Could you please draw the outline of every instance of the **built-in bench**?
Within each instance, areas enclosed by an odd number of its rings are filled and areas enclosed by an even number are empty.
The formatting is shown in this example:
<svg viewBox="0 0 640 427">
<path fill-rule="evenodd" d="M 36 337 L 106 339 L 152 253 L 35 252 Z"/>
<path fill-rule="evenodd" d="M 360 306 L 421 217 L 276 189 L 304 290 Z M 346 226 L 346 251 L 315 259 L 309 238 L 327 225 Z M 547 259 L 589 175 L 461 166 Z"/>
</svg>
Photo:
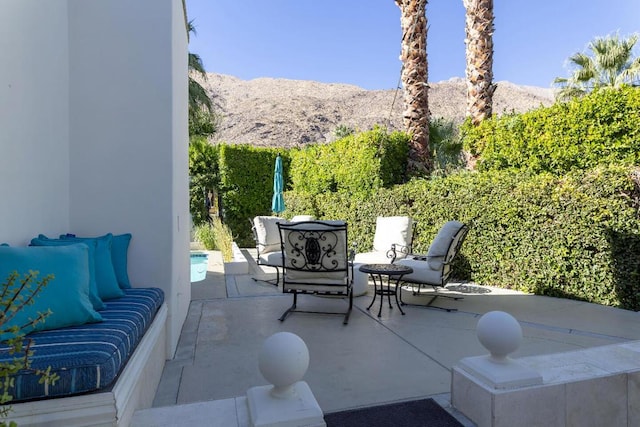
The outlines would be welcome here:
<svg viewBox="0 0 640 427">
<path fill-rule="evenodd" d="M 14 376 L 14 386 L 11 393 L 15 402 L 55 397 L 61 397 L 107 389 L 113 384 L 151 324 L 164 299 L 164 293 L 158 288 L 139 288 L 124 290 L 126 296 L 104 302 L 107 307 L 99 311 L 103 319 L 101 322 L 31 333 L 27 336 L 34 341 L 31 347 L 33 354 L 30 358 L 32 369 L 45 371 L 49 367 L 52 374 L 56 374 L 59 378 L 54 384 L 41 383 L 40 376 L 30 371 L 20 373 Z M 9 347 L 0 344 L 0 362 L 10 362 L 14 356 L 9 353 Z"/>
<path fill-rule="evenodd" d="M 160 379 L 165 360 L 165 329 L 167 310 L 162 291 L 156 288 L 134 288 L 125 290 L 125 297 L 106 301 L 106 308 L 100 311 L 103 318 L 102 322 L 32 333 L 28 336 L 34 340 L 32 363 L 33 368 L 45 369 L 50 366 L 52 373 L 56 373 L 60 378 L 54 385 L 38 384 L 38 377 L 32 374 L 17 375 L 15 379 L 14 400 L 9 418 L 22 426 L 128 426 L 134 410 L 150 406 Z M 7 353 L 3 351 L 0 360 L 7 360 Z"/>
<path fill-rule="evenodd" d="M 14 375 L 14 386 L 7 390 L 11 396 L 9 418 L 21 426 L 63 427 L 82 426 L 128 426 L 135 410 L 151 406 L 166 359 L 166 325 L 168 309 L 162 289 L 131 287 L 127 271 L 127 254 L 131 234 L 109 235 L 83 238 L 68 234 L 54 240 L 41 235 L 31 240 L 30 247 L 12 247 L 0 244 L 0 280 L 7 278 L 5 294 L 11 296 L 13 292 L 25 293 L 26 285 L 36 275 L 50 279 L 29 304 L 24 305 L 5 321 L 0 332 L 0 363 L 14 360 L 6 340 L 16 337 L 14 327 L 20 327 L 30 341 L 30 368 Z M 59 378 L 55 382 L 39 384 L 41 377 L 32 371 L 48 369 Z M 44 323 L 34 323 L 30 320 L 49 310 Z"/>
</svg>

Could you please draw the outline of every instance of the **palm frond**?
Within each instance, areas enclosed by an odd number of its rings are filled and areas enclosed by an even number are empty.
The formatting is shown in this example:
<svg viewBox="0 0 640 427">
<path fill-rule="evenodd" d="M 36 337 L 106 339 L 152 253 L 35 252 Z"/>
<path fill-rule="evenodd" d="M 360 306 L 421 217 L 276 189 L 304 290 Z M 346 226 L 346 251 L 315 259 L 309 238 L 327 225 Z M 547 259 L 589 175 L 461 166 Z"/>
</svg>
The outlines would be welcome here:
<svg viewBox="0 0 640 427">
<path fill-rule="evenodd" d="M 192 35 L 197 35 L 197 33 L 196 28 L 193 22 L 195 21 L 193 19 L 188 21 L 187 26 L 188 32 L 194 34 Z"/>
<path fill-rule="evenodd" d="M 204 77 L 206 78 L 206 72 L 203 65 L 202 61 L 199 55 L 193 53 L 189 53 L 188 56 L 188 65 L 189 71 L 193 71 L 198 73 Z"/>
<path fill-rule="evenodd" d="M 193 79 L 189 77 L 189 83 L 188 87 L 189 95 L 189 109 L 196 109 L 200 107 L 204 107 L 211 112 L 213 108 L 212 102 L 205 89 L 202 85 Z"/>
<path fill-rule="evenodd" d="M 567 101 L 574 98 L 579 98 L 587 94 L 587 92 L 585 89 L 574 86 L 568 86 L 560 89 L 556 91 L 555 96 L 556 100 L 563 101 Z"/>
<path fill-rule="evenodd" d="M 633 34 L 626 38 L 620 38 L 617 34 L 595 38 L 588 46 L 589 53 L 577 53 L 568 58 L 568 62 L 573 68 L 568 78 L 556 78 L 553 83 L 558 86 L 557 99 L 565 99 L 581 96 L 597 88 L 604 87 L 618 87 L 624 84 L 634 84 L 640 77 L 640 59 L 633 57 L 633 49 L 639 38 L 639 34 Z"/>
</svg>

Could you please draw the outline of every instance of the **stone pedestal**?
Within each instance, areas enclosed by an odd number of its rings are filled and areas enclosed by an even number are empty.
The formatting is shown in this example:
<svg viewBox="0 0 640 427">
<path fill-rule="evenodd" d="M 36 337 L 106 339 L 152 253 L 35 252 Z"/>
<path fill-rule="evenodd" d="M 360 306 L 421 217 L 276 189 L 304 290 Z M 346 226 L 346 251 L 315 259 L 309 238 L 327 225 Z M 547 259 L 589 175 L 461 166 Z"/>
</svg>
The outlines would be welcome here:
<svg viewBox="0 0 640 427">
<path fill-rule="evenodd" d="M 537 371 L 522 365 L 516 361 L 509 359 L 501 363 L 493 361 L 487 356 L 481 356 L 462 359 L 456 367 L 465 371 L 482 382 L 495 389 L 504 389 L 525 387 L 542 384 L 542 377 Z"/>
<path fill-rule="evenodd" d="M 247 391 L 247 401 L 251 425 L 253 427 L 326 427 L 322 411 L 317 402 L 307 383 L 302 380 L 293 385 L 290 396 L 285 399 L 274 397 L 271 393 L 273 386 L 265 386 L 253 387 Z"/>
<path fill-rule="evenodd" d="M 279 332 L 266 339 L 259 357 L 259 368 L 262 375 L 273 385 L 253 387 L 247 391 L 247 402 L 251 427 L 326 427 L 322 411 L 317 402 L 307 383 L 301 380 L 307 370 L 309 362 L 308 348 L 302 339 L 293 333 L 285 332 Z"/>
</svg>

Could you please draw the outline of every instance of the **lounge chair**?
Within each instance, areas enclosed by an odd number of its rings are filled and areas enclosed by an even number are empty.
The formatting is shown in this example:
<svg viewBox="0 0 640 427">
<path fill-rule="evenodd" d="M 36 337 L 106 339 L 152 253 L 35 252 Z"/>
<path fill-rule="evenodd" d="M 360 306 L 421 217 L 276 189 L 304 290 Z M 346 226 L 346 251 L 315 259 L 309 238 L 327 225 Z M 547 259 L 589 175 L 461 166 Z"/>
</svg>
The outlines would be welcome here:
<svg viewBox="0 0 640 427">
<path fill-rule="evenodd" d="M 265 280 L 253 277 L 253 281 L 262 281 L 277 286 L 280 281 L 280 269 L 282 265 L 282 255 L 280 239 L 277 222 L 285 222 L 285 219 L 275 216 L 256 216 L 251 222 L 253 235 L 256 245 L 257 254 L 256 261 L 257 265 L 272 267 L 276 269 L 276 280 Z"/>
<path fill-rule="evenodd" d="M 414 296 L 427 296 L 431 299 L 424 306 L 450 311 L 456 311 L 456 309 L 431 306 L 438 297 L 460 300 L 464 297 L 457 295 L 452 295 L 440 292 L 447 284 L 452 273 L 451 264 L 458 253 L 468 231 L 468 226 L 458 221 L 449 221 L 443 225 L 434 239 L 426 255 L 409 254 L 406 258 L 397 261 L 396 263 L 413 268 L 413 273 L 403 276 L 401 280 L 400 297 L 402 303 L 402 292 L 404 285 L 410 285 Z M 432 286 L 433 291 L 421 294 L 422 286 Z"/>
</svg>

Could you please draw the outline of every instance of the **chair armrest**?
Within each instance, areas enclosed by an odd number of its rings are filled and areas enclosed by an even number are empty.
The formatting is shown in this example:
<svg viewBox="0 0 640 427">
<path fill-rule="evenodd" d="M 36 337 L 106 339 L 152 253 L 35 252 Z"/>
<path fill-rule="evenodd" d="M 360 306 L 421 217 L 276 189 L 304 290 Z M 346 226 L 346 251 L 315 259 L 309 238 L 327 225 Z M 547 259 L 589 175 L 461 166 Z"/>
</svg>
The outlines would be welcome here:
<svg viewBox="0 0 640 427">
<path fill-rule="evenodd" d="M 425 254 L 415 254 L 411 253 L 406 255 L 407 258 L 417 260 L 423 261 L 427 261 L 430 257 L 429 257 Z"/>
<path fill-rule="evenodd" d="M 408 254 L 405 259 L 410 259 L 412 260 L 428 262 L 429 268 L 433 270 L 441 270 L 445 266 L 450 264 L 452 260 L 448 262 L 444 262 L 445 256 L 429 256 L 425 254 Z M 434 266 L 431 260 L 439 260 L 439 262 Z"/>
<path fill-rule="evenodd" d="M 351 264 L 354 261 L 356 253 L 356 247 L 354 246 L 348 250 L 348 260 Z"/>
<path fill-rule="evenodd" d="M 400 254 L 404 254 L 404 257 L 407 257 L 411 255 L 411 248 L 407 246 L 395 243 L 391 245 L 391 249 L 387 252 L 387 258 L 389 258 L 393 261 L 390 262 L 393 263 Z"/>
</svg>

